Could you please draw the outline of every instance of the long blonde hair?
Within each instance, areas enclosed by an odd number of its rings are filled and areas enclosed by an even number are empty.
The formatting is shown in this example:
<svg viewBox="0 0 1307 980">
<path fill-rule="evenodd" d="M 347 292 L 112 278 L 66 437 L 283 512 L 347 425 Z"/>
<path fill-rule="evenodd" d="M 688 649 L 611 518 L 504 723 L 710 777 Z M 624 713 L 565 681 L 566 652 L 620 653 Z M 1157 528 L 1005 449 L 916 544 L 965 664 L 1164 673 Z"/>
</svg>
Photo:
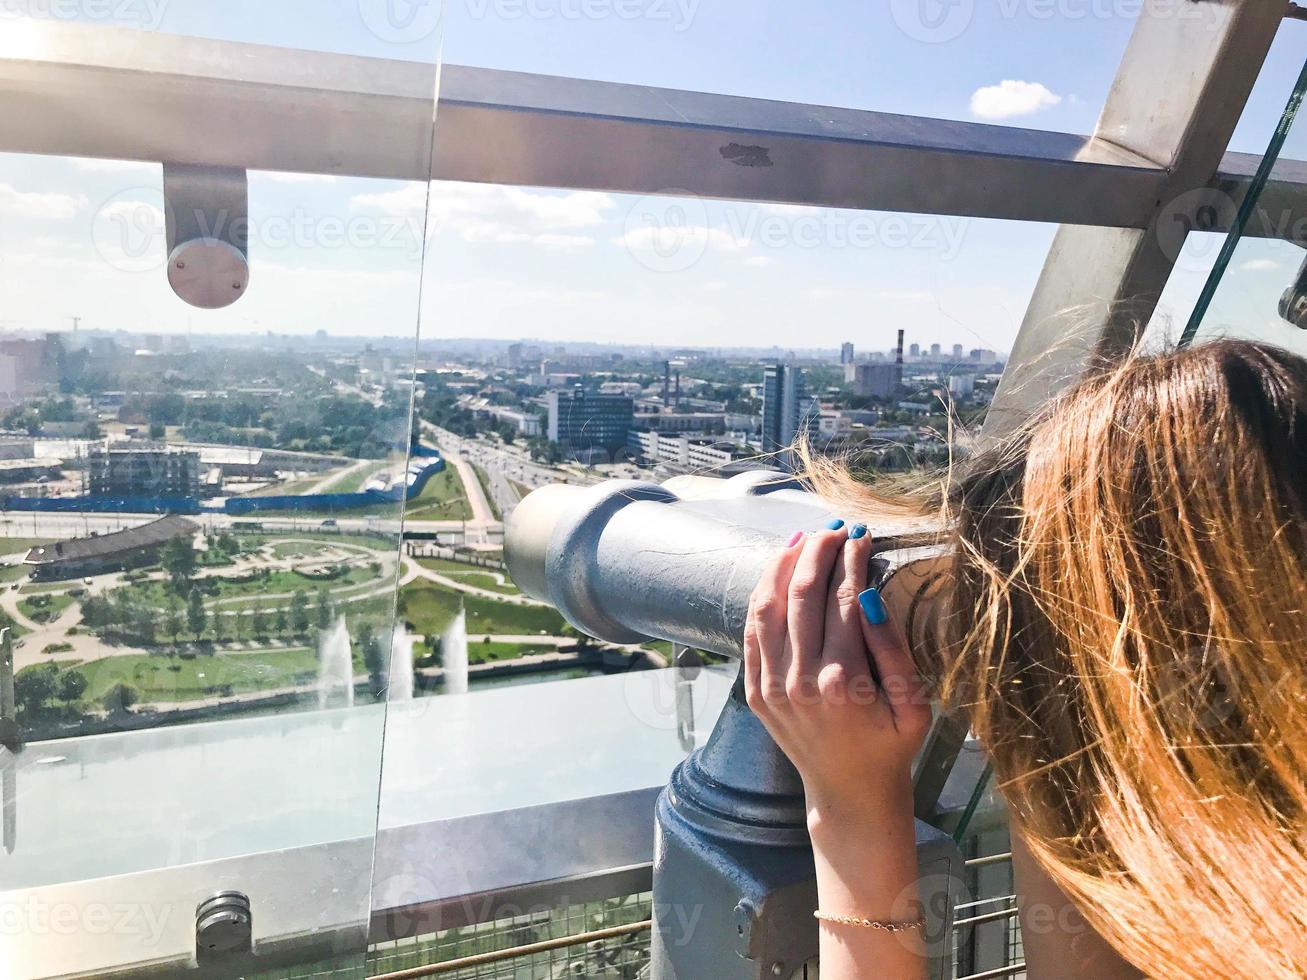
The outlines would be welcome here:
<svg viewBox="0 0 1307 980">
<path fill-rule="evenodd" d="M 1152 977 L 1263 978 L 1307 975 L 1307 362 L 1274 347 L 1228 340 L 1152 357 L 1137 356 L 1079 383 L 1006 443 L 962 466 L 930 500 L 888 501 L 869 492 L 838 467 L 813 459 L 810 475 L 818 491 L 876 516 L 886 507 L 941 510 L 957 555 L 942 641 L 914 645 L 925 670 L 939 672 L 942 699 L 964 710 L 991 757 L 1013 818 L 1040 864 L 1116 951 Z"/>
</svg>

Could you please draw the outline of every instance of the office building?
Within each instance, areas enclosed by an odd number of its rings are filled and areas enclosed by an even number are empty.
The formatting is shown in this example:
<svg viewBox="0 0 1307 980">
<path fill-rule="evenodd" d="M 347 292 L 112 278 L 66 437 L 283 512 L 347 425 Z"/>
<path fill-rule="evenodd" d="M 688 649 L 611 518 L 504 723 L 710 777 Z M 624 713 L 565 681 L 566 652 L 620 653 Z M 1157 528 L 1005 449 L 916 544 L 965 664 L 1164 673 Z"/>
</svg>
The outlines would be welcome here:
<svg viewBox="0 0 1307 980">
<path fill-rule="evenodd" d="M 813 407 L 807 393 L 802 370 L 796 367 L 777 364 L 765 367 L 763 383 L 763 414 L 761 440 L 763 452 L 779 452 L 791 446 L 798 435 L 815 424 Z"/>
<path fill-rule="evenodd" d="M 888 363 L 862 363 L 845 366 L 845 382 L 850 385 L 853 394 L 858 397 L 872 397 L 882 399 L 888 399 L 893 397 L 900 383 L 902 369 L 900 365 Z"/>
<path fill-rule="evenodd" d="M 841 347 L 840 358 L 840 364 L 847 365 L 854 362 L 854 346 L 852 342 L 844 342 Z"/>
<path fill-rule="evenodd" d="M 930 348 L 930 356 L 933 358 L 940 358 L 942 355 L 942 348 L 940 343 L 933 343 Z"/>
<path fill-rule="evenodd" d="M 954 344 L 952 348 L 952 356 L 954 360 L 961 360 L 963 357 L 963 351 L 964 349 L 962 344 Z"/>
<path fill-rule="evenodd" d="M 548 421 L 547 438 L 572 454 L 585 454 L 601 450 L 613 456 L 625 447 L 628 433 L 633 426 L 634 400 L 627 395 L 587 392 L 578 386 L 568 391 L 551 390 L 547 394 Z"/>
</svg>

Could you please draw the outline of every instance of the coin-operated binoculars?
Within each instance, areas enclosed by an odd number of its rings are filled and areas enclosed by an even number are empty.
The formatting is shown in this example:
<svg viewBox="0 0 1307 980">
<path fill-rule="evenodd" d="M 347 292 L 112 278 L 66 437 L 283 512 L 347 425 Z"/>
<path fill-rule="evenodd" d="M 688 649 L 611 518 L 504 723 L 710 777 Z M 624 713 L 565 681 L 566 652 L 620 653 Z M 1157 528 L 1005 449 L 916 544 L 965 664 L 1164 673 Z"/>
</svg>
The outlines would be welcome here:
<svg viewBox="0 0 1307 980">
<path fill-rule="evenodd" d="M 784 473 L 750 472 L 728 480 L 680 476 L 663 484 L 616 480 L 589 487 L 547 486 L 528 495 L 511 515 L 505 539 L 506 562 L 516 584 L 528 595 L 553 603 L 573 626 L 603 641 L 631 644 L 653 638 L 736 658 L 741 657 L 749 596 L 765 565 L 794 530 L 820 529 L 833 517 L 825 503 Z M 708 741 L 677 767 L 657 803 L 652 958 L 654 980 L 755 980 L 814 976 L 818 946 L 815 878 L 801 783 L 797 773 L 746 703 L 739 678 Z M 870 571 L 896 622 L 912 631 L 924 619 L 941 580 L 942 554 L 928 525 L 901 522 L 869 529 L 877 544 Z M 950 837 L 918 821 L 919 894 L 927 917 L 926 935 L 931 978 L 949 976 L 952 912 L 962 877 L 962 858 Z M 688 921 L 698 923 L 689 938 L 683 935 Z"/>
</svg>

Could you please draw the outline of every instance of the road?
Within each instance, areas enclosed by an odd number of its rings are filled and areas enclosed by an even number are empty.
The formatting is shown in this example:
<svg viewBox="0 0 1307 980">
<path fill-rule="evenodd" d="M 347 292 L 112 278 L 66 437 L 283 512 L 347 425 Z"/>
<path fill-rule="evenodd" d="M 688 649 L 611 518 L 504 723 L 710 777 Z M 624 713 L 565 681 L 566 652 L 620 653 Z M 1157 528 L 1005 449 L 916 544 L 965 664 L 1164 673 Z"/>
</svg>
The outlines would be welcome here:
<svg viewBox="0 0 1307 980">
<path fill-rule="evenodd" d="M 586 484 L 597 482 L 599 478 L 554 468 L 534 462 L 526 450 L 500 446 L 488 440 L 463 438 L 424 421 L 423 426 L 447 453 L 453 453 L 481 467 L 487 474 L 490 492 L 501 514 L 506 518 L 521 500 L 521 494 L 514 483 L 532 489 L 558 483 Z"/>
</svg>

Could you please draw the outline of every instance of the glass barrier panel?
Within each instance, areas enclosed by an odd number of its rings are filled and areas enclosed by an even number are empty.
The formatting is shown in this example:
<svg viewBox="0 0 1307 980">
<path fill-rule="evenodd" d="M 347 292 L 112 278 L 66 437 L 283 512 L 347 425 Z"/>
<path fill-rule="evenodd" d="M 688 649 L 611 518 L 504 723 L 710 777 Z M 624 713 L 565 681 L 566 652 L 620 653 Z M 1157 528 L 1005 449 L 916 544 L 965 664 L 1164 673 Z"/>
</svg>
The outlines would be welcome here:
<svg viewBox="0 0 1307 980">
<path fill-rule="evenodd" d="M 277 3 L 127 0 L 123 2 L 10 5 L 0 15 L 0 72 L 6 80 L 8 140 L 32 140 L 26 152 L 0 152 L 0 288 L 5 298 L 0 344 L 0 697 L 3 848 L 0 852 L 0 974 L 25 977 L 181 974 L 358 976 L 365 956 L 386 697 L 412 675 L 392 668 L 404 501 L 447 479 L 442 458 L 413 439 L 411 405 L 440 36 L 440 5 L 422 5 L 411 23 L 384 1 Z M 381 92 L 405 97 L 404 112 L 379 117 L 367 99 Z"/>
</svg>

